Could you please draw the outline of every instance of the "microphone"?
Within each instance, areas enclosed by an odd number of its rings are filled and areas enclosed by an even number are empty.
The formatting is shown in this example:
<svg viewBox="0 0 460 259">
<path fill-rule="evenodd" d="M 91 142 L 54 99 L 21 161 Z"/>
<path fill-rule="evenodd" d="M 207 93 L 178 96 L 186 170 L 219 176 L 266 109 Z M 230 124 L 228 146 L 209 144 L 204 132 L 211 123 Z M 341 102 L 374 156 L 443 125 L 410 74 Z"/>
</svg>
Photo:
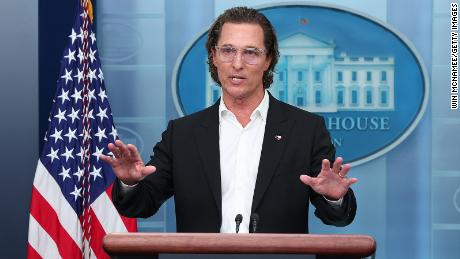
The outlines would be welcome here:
<svg viewBox="0 0 460 259">
<path fill-rule="evenodd" d="M 250 216 L 250 233 L 257 233 L 257 226 L 259 219 L 259 215 L 256 213 L 252 213 Z"/>
<path fill-rule="evenodd" d="M 236 226 L 236 233 L 240 232 L 239 231 L 239 228 L 241 223 L 243 219 L 242 215 L 241 214 L 237 214 L 235 218 Z"/>
</svg>

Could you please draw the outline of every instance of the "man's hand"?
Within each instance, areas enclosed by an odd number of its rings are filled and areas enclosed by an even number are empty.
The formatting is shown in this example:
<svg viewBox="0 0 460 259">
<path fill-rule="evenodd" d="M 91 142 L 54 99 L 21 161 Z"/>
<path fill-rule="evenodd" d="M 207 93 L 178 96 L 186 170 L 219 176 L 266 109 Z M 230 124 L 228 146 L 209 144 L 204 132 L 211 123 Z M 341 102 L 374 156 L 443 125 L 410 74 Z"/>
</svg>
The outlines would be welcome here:
<svg viewBox="0 0 460 259">
<path fill-rule="evenodd" d="M 110 143 L 108 144 L 108 148 L 114 155 L 114 157 L 107 156 L 103 155 L 100 156 L 100 159 L 106 162 L 112 167 L 115 174 L 119 180 L 128 185 L 133 185 L 137 183 L 143 179 L 147 176 L 155 172 L 156 170 L 155 166 L 145 166 L 136 147 L 131 144 L 126 145 L 120 140 L 116 140 L 114 144 Z"/>
<path fill-rule="evenodd" d="M 300 180 L 307 185 L 308 185 L 316 192 L 322 195 L 331 200 L 337 200 L 343 197 L 348 192 L 349 186 L 357 182 L 357 178 L 350 178 L 346 177 L 346 176 L 350 169 L 350 165 L 346 164 L 342 166 L 343 159 L 339 156 L 335 161 L 332 168 L 330 167 L 330 163 L 328 159 L 324 159 L 322 162 L 322 168 L 320 173 L 315 177 L 311 177 L 307 175 L 301 175 Z"/>
</svg>

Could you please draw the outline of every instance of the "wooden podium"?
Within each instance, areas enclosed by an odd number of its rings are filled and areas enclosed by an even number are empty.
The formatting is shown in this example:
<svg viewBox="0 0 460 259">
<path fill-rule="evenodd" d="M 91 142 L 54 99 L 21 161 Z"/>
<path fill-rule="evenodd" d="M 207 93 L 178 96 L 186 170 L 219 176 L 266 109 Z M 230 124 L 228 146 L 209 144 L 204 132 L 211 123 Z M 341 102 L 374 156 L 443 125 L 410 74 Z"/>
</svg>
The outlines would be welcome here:
<svg viewBox="0 0 460 259">
<path fill-rule="evenodd" d="M 157 256 L 162 253 L 173 254 L 307 254 L 316 255 L 320 258 L 361 258 L 373 255 L 376 249 L 376 242 L 372 237 L 364 235 L 326 235 L 304 234 L 229 234 L 207 233 L 113 233 L 104 237 L 103 243 L 103 247 L 108 254 L 113 258 L 125 255 L 148 255 Z"/>
</svg>

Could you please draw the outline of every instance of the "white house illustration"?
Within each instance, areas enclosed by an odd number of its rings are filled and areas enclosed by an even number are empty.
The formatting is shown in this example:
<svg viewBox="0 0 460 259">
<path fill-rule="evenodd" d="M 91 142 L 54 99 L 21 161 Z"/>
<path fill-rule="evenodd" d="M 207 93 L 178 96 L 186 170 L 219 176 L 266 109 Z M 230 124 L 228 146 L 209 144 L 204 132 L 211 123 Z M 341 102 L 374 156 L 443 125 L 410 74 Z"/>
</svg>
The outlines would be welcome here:
<svg viewBox="0 0 460 259">
<path fill-rule="evenodd" d="M 387 111 L 394 110 L 394 57 L 350 57 L 343 53 L 338 56 L 334 56 L 335 43 L 316 39 L 303 33 L 296 33 L 279 41 L 280 58 L 275 70 L 274 81 L 269 90 L 276 98 L 305 110 L 313 112 L 362 111 Z M 220 87 L 213 81 L 208 72 L 206 72 L 207 76 L 206 99 L 206 106 L 213 104 L 220 96 Z"/>
</svg>

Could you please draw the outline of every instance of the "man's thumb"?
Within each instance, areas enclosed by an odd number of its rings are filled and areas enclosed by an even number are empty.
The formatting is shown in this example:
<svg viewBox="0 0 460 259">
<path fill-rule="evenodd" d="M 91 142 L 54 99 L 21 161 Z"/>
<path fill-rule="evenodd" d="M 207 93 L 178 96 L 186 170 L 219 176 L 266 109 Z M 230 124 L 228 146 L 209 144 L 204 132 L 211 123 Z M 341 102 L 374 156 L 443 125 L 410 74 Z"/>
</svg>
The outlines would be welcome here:
<svg viewBox="0 0 460 259">
<path fill-rule="evenodd" d="M 307 175 L 301 175 L 300 178 L 301 181 L 307 185 L 309 185 L 310 186 L 313 182 L 313 178 Z"/>
<path fill-rule="evenodd" d="M 156 167 L 155 166 L 147 165 L 149 166 L 145 166 L 142 171 L 143 178 L 155 172 L 156 171 Z"/>
</svg>

